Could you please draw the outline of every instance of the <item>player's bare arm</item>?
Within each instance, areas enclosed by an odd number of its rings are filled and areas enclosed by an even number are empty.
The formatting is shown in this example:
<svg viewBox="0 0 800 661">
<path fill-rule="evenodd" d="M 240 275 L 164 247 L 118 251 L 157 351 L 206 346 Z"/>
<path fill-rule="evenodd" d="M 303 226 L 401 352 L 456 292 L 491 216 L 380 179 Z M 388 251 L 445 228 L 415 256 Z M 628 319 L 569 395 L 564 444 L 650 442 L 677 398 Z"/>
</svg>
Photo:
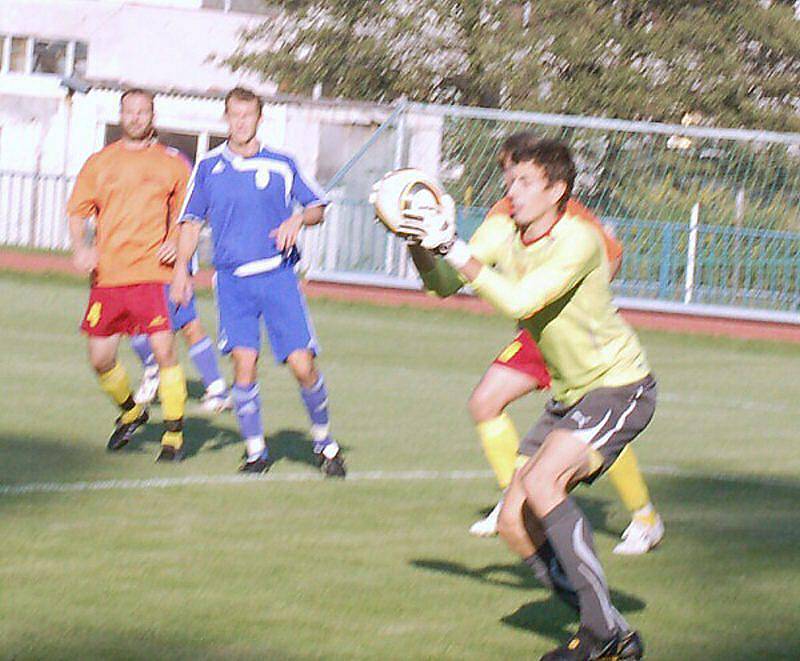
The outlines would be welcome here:
<svg viewBox="0 0 800 661">
<path fill-rule="evenodd" d="M 173 277 L 170 289 L 170 298 L 176 305 L 187 305 L 191 298 L 193 289 L 192 278 L 189 268 L 189 263 L 197 248 L 200 232 L 202 228 L 202 222 L 188 221 L 180 224 Z"/>
<path fill-rule="evenodd" d="M 86 240 L 86 234 L 85 230 L 87 219 L 79 217 L 70 217 L 68 220 L 69 232 L 72 249 L 72 263 L 74 267 L 82 272 L 90 272 L 97 267 L 99 259 L 97 250 L 94 245 L 87 245 Z"/>
<path fill-rule="evenodd" d="M 297 239 L 302 228 L 306 226 L 313 226 L 322 223 L 324 219 L 324 206 L 320 205 L 315 205 L 303 209 L 302 212 L 296 213 L 285 221 L 275 230 L 271 234 L 275 239 L 277 248 L 282 251 L 286 251 L 296 245 Z"/>
</svg>

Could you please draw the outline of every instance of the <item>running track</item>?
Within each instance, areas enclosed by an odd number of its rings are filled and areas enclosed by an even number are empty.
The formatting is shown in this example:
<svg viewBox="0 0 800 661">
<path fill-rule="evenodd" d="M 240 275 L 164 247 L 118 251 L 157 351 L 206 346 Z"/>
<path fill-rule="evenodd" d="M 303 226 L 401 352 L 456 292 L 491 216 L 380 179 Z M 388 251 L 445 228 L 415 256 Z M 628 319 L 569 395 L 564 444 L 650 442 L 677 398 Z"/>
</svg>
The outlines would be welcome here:
<svg viewBox="0 0 800 661">
<path fill-rule="evenodd" d="M 646 329 L 751 339 L 765 339 L 788 342 L 800 343 L 800 325 L 669 313 L 649 312 L 621 309 L 623 316 L 635 327 Z M 388 306 L 402 305 L 416 308 L 461 310 L 475 314 L 489 314 L 494 313 L 489 305 L 474 297 L 462 295 L 440 299 L 419 291 L 402 290 L 311 281 L 306 281 L 303 285 L 304 291 L 309 298 L 365 302 Z M 71 267 L 69 256 L 61 254 L 28 252 L 0 248 L 0 271 L 81 275 Z M 211 271 L 203 271 L 198 275 L 197 284 L 202 287 L 210 287 Z"/>
</svg>

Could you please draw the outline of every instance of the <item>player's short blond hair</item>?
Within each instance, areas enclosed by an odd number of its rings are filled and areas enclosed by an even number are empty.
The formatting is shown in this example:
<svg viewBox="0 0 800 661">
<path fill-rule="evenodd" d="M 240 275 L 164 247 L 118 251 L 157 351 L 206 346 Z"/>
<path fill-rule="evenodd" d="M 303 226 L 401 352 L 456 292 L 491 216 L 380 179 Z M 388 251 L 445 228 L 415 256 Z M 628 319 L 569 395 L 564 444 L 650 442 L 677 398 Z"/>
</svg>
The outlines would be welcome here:
<svg viewBox="0 0 800 661">
<path fill-rule="evenodd" d="M 251 102 L 256 103 L 259 111 L 259 117 L 262 113 L 263 107 L 263 100 L 251 90 L 247 88 L 237 86 L 229 91 L 226 95 L 224 101 L 225 111 L 228 112 L 229 102 L 232 98 L 238 101 Z"/>
</svg>

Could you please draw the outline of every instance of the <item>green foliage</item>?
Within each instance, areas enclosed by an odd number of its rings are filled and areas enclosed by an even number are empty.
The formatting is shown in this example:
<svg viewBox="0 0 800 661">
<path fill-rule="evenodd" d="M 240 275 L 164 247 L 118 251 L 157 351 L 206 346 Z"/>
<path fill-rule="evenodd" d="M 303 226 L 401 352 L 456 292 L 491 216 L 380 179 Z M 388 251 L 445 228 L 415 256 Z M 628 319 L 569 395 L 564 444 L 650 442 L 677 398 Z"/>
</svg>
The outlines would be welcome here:
<svg viewBox="0 0 800 661">
<path fill-rule="evenodd" d="M 385 102 L 404 96 L 412 100 L 677 122 L 688 112 L 699 112 L 709 124 L 800 131 L 800 31 L 790 2 L 775 2 L 767 9 L 755 0 L 730 0 L 674 2 L 666 0 L 550 0 L 542 2 L 459 0 L 391 0 L 369 3 L 341 0 L 322 2 L 294 1 L 275 4 L 279 17 L 245 33 L 240 48 L 225 62 L 233 68 L 257 72 L 286 92 L 309 94 L 318 83 L 326 96 Z"/>
</svg>

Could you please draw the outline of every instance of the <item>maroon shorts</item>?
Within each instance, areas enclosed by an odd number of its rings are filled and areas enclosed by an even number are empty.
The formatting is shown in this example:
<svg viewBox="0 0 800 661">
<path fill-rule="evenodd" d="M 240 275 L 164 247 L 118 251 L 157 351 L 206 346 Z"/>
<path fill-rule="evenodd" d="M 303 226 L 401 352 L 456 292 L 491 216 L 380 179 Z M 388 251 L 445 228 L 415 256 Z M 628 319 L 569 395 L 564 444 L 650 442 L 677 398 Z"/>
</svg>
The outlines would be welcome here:
<svg viewBox="0 0 800 661">
<path fill-rule="evenodd" d="M 167 296 L 167 289 L 164 283 L 145 283 L 132 285 L 108 287 L 91 287 L 88 305 L 80 329 L 91 336 L 107 337 L 118 334 L 151 334 L 162 331 L 172 331 Z"/>
<path fill-rule="evenodd" d="M 551 378 L 540 350 L 533 338 L 527 330 L 520 330 L 513 340 L 498 356 L 492 363 L 509 368 L 526 375 L 535 380 L 537 384 L 537 389 L 543 390 L 549 388 L 551 383 Z"/>
</svg>

